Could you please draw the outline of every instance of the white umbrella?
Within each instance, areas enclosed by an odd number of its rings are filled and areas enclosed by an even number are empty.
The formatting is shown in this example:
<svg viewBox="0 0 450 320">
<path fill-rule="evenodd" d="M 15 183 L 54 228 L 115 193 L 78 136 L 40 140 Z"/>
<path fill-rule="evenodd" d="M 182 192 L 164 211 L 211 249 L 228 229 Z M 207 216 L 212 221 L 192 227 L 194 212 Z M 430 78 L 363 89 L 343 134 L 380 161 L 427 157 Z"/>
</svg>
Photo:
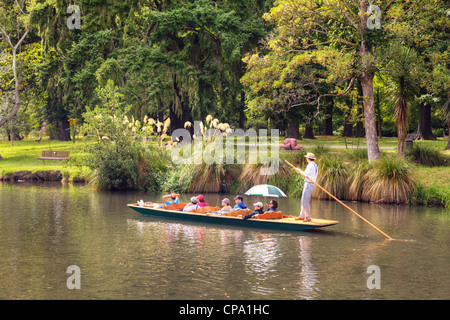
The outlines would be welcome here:
<svg viewBox="0 0 450 320">
<path fill-rule="evenodd" d="M 246 192 L 245 191 L 245 195 L 263 196 L 270 197 L 287 197 L 285 193 L 280 189 L 277 187 L 270 185 L 264 184 L 262 185 L 258 185 L 251 188 Z"/>
</svg>

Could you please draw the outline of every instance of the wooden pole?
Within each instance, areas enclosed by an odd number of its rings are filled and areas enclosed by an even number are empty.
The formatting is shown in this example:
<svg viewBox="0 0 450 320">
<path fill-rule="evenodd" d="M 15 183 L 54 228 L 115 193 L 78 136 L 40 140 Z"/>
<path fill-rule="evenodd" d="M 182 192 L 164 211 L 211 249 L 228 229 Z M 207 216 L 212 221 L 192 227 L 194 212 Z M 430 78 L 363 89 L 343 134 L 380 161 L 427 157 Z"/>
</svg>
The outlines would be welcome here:
<svg viewBox="0 0 450 320">
<path fill-rule="evenodd" d="M 341 201 L 329 192 L 312 180 L 308 177 L 306 177 L 307 179 L 313 183 L 323 191 L 342 205 L 354 214 L 372 227 L 383 235 L 388 239 L 391 240 L 395 240 L 389 236 L 378 228 L 363 217 L 356 212 Z M 294 166 L 286 160 L 284 161 L 293 168 L 296 169 L 296 167 Z"/>
</svg>

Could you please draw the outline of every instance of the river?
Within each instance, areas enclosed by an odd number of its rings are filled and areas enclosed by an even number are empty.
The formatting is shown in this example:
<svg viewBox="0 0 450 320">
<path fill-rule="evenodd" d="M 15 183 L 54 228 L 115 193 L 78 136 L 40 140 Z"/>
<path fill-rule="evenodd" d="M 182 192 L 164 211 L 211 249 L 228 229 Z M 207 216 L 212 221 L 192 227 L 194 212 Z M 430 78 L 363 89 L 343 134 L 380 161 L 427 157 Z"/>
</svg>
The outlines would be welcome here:
<svg viewBox="0 0 450 320">
<path fill-rule="evenodd" d="M 393 206 L 347 202 L 347 204 L 390 236 L 403 241 L 390 241 L 339 204 L 333 201 L 312 201 L 313 217 L 341 221 L 338 225 L 307 232 L 286 232 L 207 225 L 141 216 L 125 205 L 141 199 L 148 201 L 160 201 L 162 195 L 142 192 L 106 192 L 92 191 L 89 187 L 70 184 L 17 182 L 0 184 L 0 299 L 205 299 L 324 299 L 450 299 L 450 210 L 439 208 Z M 298 198 L 279 199 L 280 209 L 297 216 L 300 206 Z M 220 199 L 226 196 L 232 199 L 233 195 L 205 194 L 209 204 L 220 205 Z M 247 205 L 259 200 L 269 201 L 258 197 L 246 197 Z M 191 195 L 182 195 L 182 200 L 186 203 Z M 68 266 L 75 266 L 79 272 L 68 270 Z"/>
</svg>

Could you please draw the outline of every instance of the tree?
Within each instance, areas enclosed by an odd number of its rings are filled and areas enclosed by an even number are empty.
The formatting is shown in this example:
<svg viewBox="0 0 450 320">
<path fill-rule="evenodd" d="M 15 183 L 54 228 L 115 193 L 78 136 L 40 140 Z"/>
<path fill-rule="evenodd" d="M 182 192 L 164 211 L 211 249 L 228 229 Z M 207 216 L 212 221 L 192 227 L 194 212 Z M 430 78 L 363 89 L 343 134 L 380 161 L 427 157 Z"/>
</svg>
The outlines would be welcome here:
<svg viewBox="0 0 450 320">
<path fill-rule="evenodd" d="M 266 55 L 254 54 L 246 58 L 247 68 L 246 74 L 242 77 L 241 82 L 245 85 L 247 92 L 248 110 L 251 115 L 264 114 L 273 119 L 279 115 L 288 122 L 286 137 L 300 139 L 299 127 L 300 120 L 305 123 L 305 138 L 314 138 L 312 131 L 312 120 L 317 111 L 317 107 L 322 104 L 318 97 L 325 92 L 327 86 L 324 81 L 323 69 L 314 60 L 311 56 L 296 54 L 280 48 L 275 49 L 268 44 L 263 48 L 270 52 Z"/>
<path fill-rule="evenodd" d="M 14 106 L 8 114 L 0 120 L 0 127 L 12 119 L 16 114 L 20 107 L 20 81 L 17 69 L 17 57 L 18 51 L 23 42 L 31 30 L 31 27 L 29 23 L 29 15 L 27 11 L 31 3 L 29 0 L 22 0 L 21 2 L 15 1 L 2 2 L 0 5 L 0 31 L 2 35 L 2 38 L 10 48 L 12 53 L 12 69 L 14 77 L 15 87 L 15 101 Z"/>
<path fill-rule="evenodd" d="M 279 0 L 265 18 L 277 25 L 277 35 L 272 41 L 279 46 L 288 47 L 293 52 L 314 54 L 322 65 L 326 67 L 328 72 L 327 82 L 335 83 L 337 88 L 351 79 L 360 81 L 364 98 L 364 116 L 366 137 L 369 160 L 376 160 L 380 154 L 378 145 L 374 104 L 373 82 L 375 73 L 378 69 L 378 62 L 377 49 L 390 38 L 394 37 L 394 27 L 401 22 L 401 18 L 408 12 L 419 9 L 421 2 L 397 2 L 389 0 L 377 2 L 377 7 L 371 6 L 372 1 L 336 0 L 320 1 L 298 0 Z M 345 87 L 334 92 L 339 94 L 346 91 Z M 378 23 L 373 23 L 374 19 Z"/>
<path fill-rule="evenodd" d="M 405 45 L 415 49 L 420 58 L 420 62 L 422 65 L 420 77 L 420 90 L 418 110 L 418 118 L 417 139 L 426 140 L 436 140 L 431 130 L 431 117 L 433 105 L 443 105 L 447 98 L 446 96 L 449 91 L 450 75 L 448 66 L 450 41 L 448 35 L 450 31 L 450 22 L 449 18 L 450 2 L 447 0 L 422 1 L 421 10 L 408 12 L 404 17 L 405 23 L 396 25 L 395 31 L 400 41 Z M 440 103 L 434 103 L 432 102 L 440 99 Z"/>
<path fill-rule="evenodd" d="M 164 7 L 150 12 L 149 19 L 152 29 L 147 40 L 153 44 L 151 62 L 156 69 L 162 70 L 165 78 L 160 82 L 161 86 L 152 87 L 157 93 L 158 102 L 162 102 L 169 111 L 172 129 L 179 128 L 187 120 L 191 121 L 195 118 L 203 118 L 208 114 L 215 114 L 243 126 L 243 88 L 239 81 L 244 72 L 242 57 L 267 33 L 261 16 L 262 10 L 272 1 L 218 1 L 197 0 L 193 1 L 183 1 L 173 4 L 164 2 Z"/>
<path fill-rule="evenodd" d="M 127 103 L 132 104 L 129 114 L 141 120 L 148 114 L 160 120 L 170 117 L 172 129 L 182 127 L 185 121 L 204 117 L 209 113 L 235 123 L 243 119 L 243 90 L 239 80 L 244 71 L 242 56 L 256 45 L 266 31 L 262 14 L 271 4 L 272 0 L 219 1 L 201 0 L 159 0 L 99 1 L 81 0 L 76 3 L 81 9 L 81 30 L 69 30 L 66 26 L 68 3 L 63 1 L 34 0 L 33 21 L 42 39 L 44 60 L 40 67 L 40 78 L 42 89 L 48 92 L 47 115 L 51 123 L 67 125 L 68 118 L 82 119 L 81 115 L 87 106 L 93 106 L 98 102 L 93 90 L 97 85 L 104 86 L 111 78 Z M 62 128 L 68 139 L 68 128 Z"/>
<path fill-rule="evenodd" d="M 404 156 L 406 145 L 406 139 L 408 128 L 408 101 L 412 101 L 419 92 L 418 71 L 418 57 L 416 53 L 413 49 L 403 46 L 393 45 L 390 54 L 391 60 L 386 66 L 385 71 L 388 71 L 387 80 L 387 87 L 392 101 L 395 105 L 395 109 L 394 116 L 397 126 L 398 146 L 397 151 L 399 156 Z"/>
</svg>

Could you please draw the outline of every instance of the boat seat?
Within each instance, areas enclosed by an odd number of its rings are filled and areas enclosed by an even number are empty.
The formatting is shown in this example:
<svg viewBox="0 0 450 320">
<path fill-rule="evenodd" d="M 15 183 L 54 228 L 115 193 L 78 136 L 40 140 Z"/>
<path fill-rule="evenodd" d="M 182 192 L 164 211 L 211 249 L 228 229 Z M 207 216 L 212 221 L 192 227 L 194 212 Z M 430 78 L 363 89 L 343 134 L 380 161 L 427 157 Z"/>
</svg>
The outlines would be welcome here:
<svg viewBox="0 0 450 320">
<path fill-rule="evenodd" d="M 184 203 L 180 203 L 176 204 L 172 204 L 168 205 L 162 207 L 162 209 L 169 210 L 178 210 L 182 209 L 187 205 Z"/>
<path fill-rule="evenodd" d="M 206 206 L 207 207 L 202 207 L 195 209 L 189 211 L 189 212 L 194 213 L 209 213 L 215 211 L 220 211 L 220 207 L 216 207 Z"/>
<path fill-rule="evenodd" d="M 282 211 L 268 211 L 264 213 L 257 216 L 257 219 L 281 219 L 285 216 L 284 215 Z"/>
<path fill-rule="evenodd" d="M 239 215 L 245 215 L 250 213 L 253 211 L 250 209 L 243 209 L 239 210 L 234 210 L 230 212 L 224 213 L 223 216 L 230 216 L 237 217 Z"/>
</svg>

